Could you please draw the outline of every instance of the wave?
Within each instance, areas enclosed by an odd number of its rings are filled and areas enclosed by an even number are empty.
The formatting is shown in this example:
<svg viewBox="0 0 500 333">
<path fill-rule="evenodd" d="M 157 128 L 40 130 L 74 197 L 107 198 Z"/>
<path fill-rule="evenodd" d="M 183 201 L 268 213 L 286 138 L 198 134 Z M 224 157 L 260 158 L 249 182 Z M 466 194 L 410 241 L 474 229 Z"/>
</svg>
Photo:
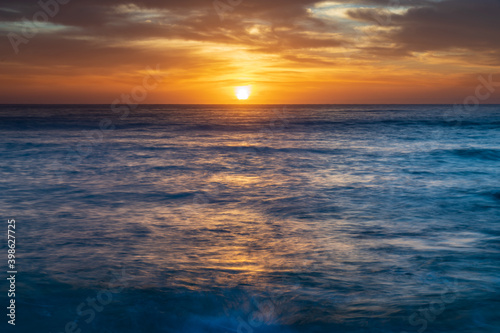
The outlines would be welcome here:
<svg viewBox="0 0 500 333">
<path fill-rule="evenodd" d="M 473 158 L 485 160 L 496 160 L 494 161 L 500 160 L 500 149 L 489 149 L 471 148 L 468 148 L 464 149 L 454 149 L 450 152 L 458 156 L 466 158 Z"/>
<path fill-rule="evenodd" d="M 290 290 L 263 292 L 253 292 L 241 288 L 207 291 L 172 290 L 168 288 L 140 288 L 131 286 L 136 280 L 125 280 L 115 284 L 103 283 L 101 287 L 80 287 L 51 281 L 51 292 L 35 290 L 20 301 L 20 307 L 30 315 L 30 320 L 19 321 L 19 329 L 24 332 L 48 331 L 61 333 L 69 322 L 74 322 L 79 330 L 91 332 L 138 332 L 245 333 L 260 332 L 264 333 L 329 332 L 389 332 L 416 331 L 419 327 L 409 325 L 408 318 L 419 306 L 431 304 L 437 299 L 439 305 L 445 304 L 448 310 L 439 315 L 439 326 L 445 331 L 462 332 L 461 327 L 471 323 L 467 316 L 457 318 L 451 308 L 465 308 L 472 293 L 463 295 L 451 304 L 439 302 L 441 295 L 437 292 L 426 296 L 424 304 L 412 295 L 402 295 L 389 301 L 380 298 L 380 306 L 371 308 L 365 306 L 363 294 L 359 291 L 346 294 L 341 292 L 329 295 L 318 295 L 313 299 L 293 296 Z M 480 320 L 482 325 L 495 319 L 494 298 L 483 295 L 478 298 L 477 308 L 485 315 Z M 89 302 L 93 299 L 97 306 L 93 308 Z M 351 307 L 361 304 L 356 310 Z"/>
<path fill-rule="evenodd" d="M 487 197 L 491 198 L 495 200 L 499 200 L 500 202 L 500 190 L 496 190 L 498 191 L 490 191 L 482 192 L 481 194 Z"/>
<path fill-rule="evenodd" d="M 77 129 L 86 130 L 99 129 L 100 122 L 105 119 L 118 129 L 159 129 L 176 132 L 183 131 L 232 131 L 236 132 L 245 131 L 267 131 L 296 130 L 297 128 L 332 129 L 357 126 L 393 126 L 466 127 L 479 127 L 496 128 L 500 127 L 500 121 L 498 115 L 472 117 L 457 119 L 451 118 L 447 119 L 437 114 L 430 114 L 423 116 L 410 112 L 404 113 L 397 112 L 392 115 L 387 112 L 373 115 L 368 112 L 364 118 L 363 113 L 349 112 L 338 114 L 334 112 L 321 114 L 313 116 L 298 111 L 276 115 L 260 110 L 257 115 L 224 117 L 222 109 L 209 113 L 186 111 L 154 113 L 150 111 L 130 114 L 125 117 L 109 112 L 90 112 L 85 109 L 77 108 L 66 114 L 59 110 L 53 114 L 42 115 L 29 113 L 25 115 L 16 113 L 10 114 L 0 114 L 0 130 L 30 130 L 53 129 L 73 130 Z"/>
<path fill-rule="evenodd" d="M 495 161 L 500 161 L 500 149 L 496 149 L 490 148 L 491 149 L 481 148 L 462 148 L 458 149 L 446 149 L 432 150 L 431 155 L 439 156 L 446 155 L 451 155 L 463 158 L 484 160 Z"/>
<path fill-rule="evenodd" d="M 223 152 L 250 153 L 256 153 L 271 154 L 276 153 L 301 154 L 314 154 L 337 155 L 341 155 L 346 153 L 353 153 L 357 149 L 348 148 L 350 149 L 337 148 L 333 149 L 319 148 L 301 148 L 297 147 L 283 148 L 276 148 L 268 146 L 246 145 L 248 146 L 232 146 L 212 147 L 208 149 Z"/>
</svg>

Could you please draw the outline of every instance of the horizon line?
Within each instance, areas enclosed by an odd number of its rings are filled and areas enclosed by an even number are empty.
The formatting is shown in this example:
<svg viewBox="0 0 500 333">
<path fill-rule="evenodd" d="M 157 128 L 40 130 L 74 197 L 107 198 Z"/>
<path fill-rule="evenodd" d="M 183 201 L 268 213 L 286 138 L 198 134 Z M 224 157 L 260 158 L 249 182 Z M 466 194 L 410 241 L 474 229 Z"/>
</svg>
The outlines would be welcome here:
<svg viewBox="0 0 500 333">
<path fill-rule="evenodd" d="M 160 105 L 182 105 L 197 106 L 216 105 L 220 106 L 224 105 L 231 106 L 274 105 L 423 105 L 421 106 L 430 105 L 448 106 L 459 105 L 465 105 L 462 103 L 244 103 L 246 104 L 240 103 L 140 103 L 135 106 Z M 0 103 L 0 106 L 41 106 L 64 105 L 112 105 L 112 103 Z M 477 106 L 491 106 L 500 105 L 500 103 L 482 103 Z M 125 104 L 115 104 L 121 106 L 129 104 L 123 103 Z"/>
</svg>

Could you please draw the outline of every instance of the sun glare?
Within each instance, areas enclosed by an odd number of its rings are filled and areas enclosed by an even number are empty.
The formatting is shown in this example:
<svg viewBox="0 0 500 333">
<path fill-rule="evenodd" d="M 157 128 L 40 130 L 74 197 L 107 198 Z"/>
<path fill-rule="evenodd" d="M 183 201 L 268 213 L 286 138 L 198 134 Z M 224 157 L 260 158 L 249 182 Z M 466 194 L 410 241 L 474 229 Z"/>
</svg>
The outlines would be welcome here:
<svg viewBox="0 0 500 333">
<path fill-rule="evenodd" d="M 240 87 L 236 87 L 236 96 L 238 100 L 246 100 L 249 98 L 250 94 L 250 86 L 238 86 Z"/>
</svg>

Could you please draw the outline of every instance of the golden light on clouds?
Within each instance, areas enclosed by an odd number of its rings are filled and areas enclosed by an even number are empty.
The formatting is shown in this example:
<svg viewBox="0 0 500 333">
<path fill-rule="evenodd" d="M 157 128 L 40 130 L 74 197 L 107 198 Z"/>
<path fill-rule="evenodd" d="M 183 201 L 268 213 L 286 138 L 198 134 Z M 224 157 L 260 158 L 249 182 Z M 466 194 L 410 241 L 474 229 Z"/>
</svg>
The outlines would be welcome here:
<svg viewBox="0 0 500 333">
<path fill-rule="evenodd" d="M 30 23 L 22 19 L 41 10 L 36 2 L 8 0 L 0 9 L 11 16 L 0 17 L 0 29 L 11 37 L 0 40 L 0 103 L 108 103 L 142 83 L 148 66 L 167 78 L 153 90 L 149 90 L 144 103 L 215 104 L 233 102 L 290 104 L 367 103 L 455 103 L 461 101 L 477 84 L 479 75 L 500 73 L 500 45 L 497 34 L 500 5 L 488 0 L 483 6 L 463 1 L 407 2 L 403 5 L 385 5 L 380 2 L 352 1 L 295 0 L 272 2 L 260 0 L 244 2 L 226 12 L 222 21 L 210 1 L 195 0 L 179 3 L 153 1 L 147 6 L 135 1 L 97 6 L 87 0 L 73 3 L 39 27 L 36 34 L 24 36 Z M 74 14 L 80 12 L 92 13 L 84 18 Z M 497 95 L 489 103 L 500 102 Z"/>
</svg>

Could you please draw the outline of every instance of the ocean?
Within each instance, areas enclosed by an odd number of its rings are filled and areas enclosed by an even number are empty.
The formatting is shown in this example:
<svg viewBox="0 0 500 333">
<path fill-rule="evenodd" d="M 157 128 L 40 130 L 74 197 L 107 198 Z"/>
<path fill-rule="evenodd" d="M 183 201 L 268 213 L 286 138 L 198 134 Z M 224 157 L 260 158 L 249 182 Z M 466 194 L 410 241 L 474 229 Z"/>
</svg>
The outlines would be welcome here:
<svg viewBox="0 0 500 333">
<path fill-rule="evenodd" d="M 112 109 L 107 105 L 4 105 L 0 107 L 0 190 L 0 203 L 6 236 L 8 219 L 16 219 L 16 327 L 7 324 L 7 281 L 2 278 L 2 325 L 16 332 L 92 332 L 111 333 L 146 332 L 234 332 L 238 333 L 277 332 L 500 332 L 500 105 L 484 105 L 471 110 L 449 105 L 137 105 Z M 7 237 L 0 244 L 5 261 L 2 270 L 7 271 Z"/>
</svg>

